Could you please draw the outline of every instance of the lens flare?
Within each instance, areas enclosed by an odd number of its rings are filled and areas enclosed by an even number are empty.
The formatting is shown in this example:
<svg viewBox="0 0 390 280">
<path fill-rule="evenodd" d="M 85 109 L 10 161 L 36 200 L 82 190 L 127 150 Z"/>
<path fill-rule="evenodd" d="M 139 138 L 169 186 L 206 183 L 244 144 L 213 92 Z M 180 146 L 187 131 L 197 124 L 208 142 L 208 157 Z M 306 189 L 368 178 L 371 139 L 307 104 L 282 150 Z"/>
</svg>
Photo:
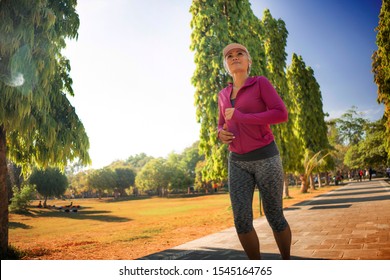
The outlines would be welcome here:
<svg viewBox="0 0 390 280">
<path fill-rule="evenodd" d="M 15 87 L 19 87 L 23 85 L 25 81 L 22 73 L 18 72 L 6 82 L 9 86 Z"/>
</svg>

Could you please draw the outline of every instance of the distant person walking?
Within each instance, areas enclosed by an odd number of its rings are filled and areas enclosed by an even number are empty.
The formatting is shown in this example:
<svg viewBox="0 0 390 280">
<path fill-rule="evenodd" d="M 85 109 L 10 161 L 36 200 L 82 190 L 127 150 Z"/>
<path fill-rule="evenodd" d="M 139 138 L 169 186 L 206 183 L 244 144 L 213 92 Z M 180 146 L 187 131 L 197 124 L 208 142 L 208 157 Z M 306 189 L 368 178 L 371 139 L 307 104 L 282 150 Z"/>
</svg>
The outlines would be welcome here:
<svg viewBox="0 0 390 280">
<path fill-rule="evenodd" d="M 359 174 L 358 172 L 359 176 L 359 181 L 362 182 L 363 176 L 364 175 L 363 170 L 359 170 Z"/>
<path fill-rule="evenodd" d="M 372 168 L 370 166 L 369 171 L 369 179 L 371 182 L 372 178 L 373 173 L 374 173 Z"/>
<path fill-rule="evenodd" d="M 218 101 L 219 110 L 218 131 L 218 136 L 222 143 L 228 144 L 230 152 L 229 159 L 229 190 L 233 211 L 236 230 L 240 241 L 249 259 L 261 259 L 259 239 L 253 225 L 253 211 L 252 206 L 255 187 L 257 185 L 260 189 L 264 211 L 268 222 L 271 227 L 280 252 L 283 259 L 290 259 L 290 252 L 292 235 L 289 225 L 284 216 L 282 205 L 283 183 L 283 169 L 279 152 L 269 125 L 287 121 L 288 115 L 286 107 L 273 86 L 266 77 L 261 76 L 249 77 L 252 60 L 246 46 L 234 43 L 225 47 L 223 51 L 223 60 L 225 68 L 234 81 L 219 92 Z"/>
</svg>

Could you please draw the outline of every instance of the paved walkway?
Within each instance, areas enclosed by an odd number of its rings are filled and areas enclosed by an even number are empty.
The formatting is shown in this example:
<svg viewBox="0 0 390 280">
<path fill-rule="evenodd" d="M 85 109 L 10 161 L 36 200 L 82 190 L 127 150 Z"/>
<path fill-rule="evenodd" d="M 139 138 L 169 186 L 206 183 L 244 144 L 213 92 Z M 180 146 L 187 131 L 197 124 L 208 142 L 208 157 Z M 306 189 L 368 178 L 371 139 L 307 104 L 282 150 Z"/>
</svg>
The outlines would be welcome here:
<svg viewBox="0 0 390 280">
<path fill-rule="evenodd" d="M 390 184 L 377 178 L 371 181 L 356 182 L 350 183 L 331 192 L 297 204 L 285 209 L 285 215 L 290 225 L 293 235 L 291 252 L 292 258 L 298 260 L 323 259 L 342 260 L 340 259 L 353 260 L 363 259 L 374 260 L 390 260 Z M 240 245 L 234 227 L 181 245 L 164 251 L 140 258 L 142 260 L 246 260 L 247 258 Z M 254 220 L 255 228 L 259 236 L 262 258 L 266 260 L 279 260 L 280 256 L 271 231 L 264 217 Z"/>
</svg>

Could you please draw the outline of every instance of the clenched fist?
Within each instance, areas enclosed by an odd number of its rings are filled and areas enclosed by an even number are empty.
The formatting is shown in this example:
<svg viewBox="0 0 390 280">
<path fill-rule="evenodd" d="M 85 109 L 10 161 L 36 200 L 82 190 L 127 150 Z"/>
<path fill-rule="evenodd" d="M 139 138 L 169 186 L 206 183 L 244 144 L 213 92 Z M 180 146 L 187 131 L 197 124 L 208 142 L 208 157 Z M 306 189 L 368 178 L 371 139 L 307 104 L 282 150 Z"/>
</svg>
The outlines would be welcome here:
<svg viewBox="0 0 390 280">
<path fill-rule="evenodd" d="M 223 128 L 219 133 L 219 139 L 220 139 L 222 143 L 226 144 L 230 144 L 233 140 L 235 138 L 233 133 L 229 132 L 227 127 L 226 122 L 223 126 Z"/>
</svg>

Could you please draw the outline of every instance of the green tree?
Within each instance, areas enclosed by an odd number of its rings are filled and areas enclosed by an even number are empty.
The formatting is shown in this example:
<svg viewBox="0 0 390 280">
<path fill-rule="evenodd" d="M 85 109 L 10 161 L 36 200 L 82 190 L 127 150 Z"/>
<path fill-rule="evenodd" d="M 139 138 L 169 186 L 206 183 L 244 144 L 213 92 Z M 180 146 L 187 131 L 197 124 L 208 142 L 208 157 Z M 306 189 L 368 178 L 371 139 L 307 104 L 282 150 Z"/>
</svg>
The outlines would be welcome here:
<svg viewBox="0 0 390 280">
<path fill-rule="evenodd" d="M 345 155 L 344 162 L 344 164 L 348 166 L 351 169 L 361 169 L 364 165 L 364 161 L 363 156 L 360 152 L 359 146 L 357 145 L 352 145 L 347 151 Z"/>
<path fill-rule="evenodd" d="M 385 136 L 386 132 L 384 123 L 386 122 L 384 118 L 375 122 L 371 122 L 367 125 L 366 132 L 366 136 L 364 140 L 359 144 L 359 149 L 364 159 L 364 163 L 366 168 L 372 167 L 384 169 L 389 161 L 388 154 L 386 150 L 386 143 L 382 140 L 387 138 Z"/>
<path fill-rule="evenodd" d="M 344 164 L 344 160 L 346 153 L 348 150 L 348 146 L 345 146 L 340 134 L 339 130 L 337 126 L 337 122 L 336 118 L 331 120 L 327 121 L 328 131 L 328 137 L 330 145 L 333 147 L 333 151 L 334 151 L 329 158 L 331 158 L 334 165 L 327 169 L 328 170 L 336 169 L 337 171 L 341 171 L 345 175 L 348 171 L 348 167 Z M 328 177 L 327 175 L 326 178 L 327 182 L 329 185 Z"/>
<path fill-rule="evenodd" d="M 286 28 L 285 23 L 282 19 L 278 19 L 273 18 L 269 10 L 266 9 L 263 14 L 262 22 L 264 29 L 263 39 L 264 43 L 266 59 L 266 63 L 267 73 L 268 78 L 272 83 L 279 94 L 283 99 L 288 99 L 288 87 L 285 70 L 286 70 L 286 64 L 287 54 L 285 50 L 287 43 L 288 32 Z"/>
<path fill-rule="evenodd" d="M 379 16 L 379 22 L 376 31 L 377 31 L 376 42 L 378 49 L 374 53 L 372 57 L 372 71 L 374 74 L 374 80 L 378 87 L 378 102 L 383 103 L 385 107 L 385 116 L 386 120 L 385 124 L 386 132 L 385 143 L 386 141 L 388 154 L 390 157 L 390 0 L 382 0 L 382 4 Z"/>
<path fill-rule="evenodd" d="M 186 171 L 185 166 L 182 162 L 182 164 L 178 164 L 174 162 L 170 162 L 168 159 L 165 172 L 167 173 L 167 182 L 168 184 L 166 188 L 169 192 L 183 192 L 184 190 L 188 190 L 188 188 L 192 184 L 192 180 L 189 175 Z"/>
<path fill-rule="evenodd" d="M 136 180 L 136 186 L 142 191 L 152 194 L 156 193 L 160 196 L 167 196 L 168 192 L 186 190 L 191 181 L 184 169 L 182 164 L 177 161 L 179 155 L 172 153 L 168 159 L 160 158 L 154 159 L 150 161 L 137 173 Z"/>
<path fill-rule="evenodd" d="M 294 53 L 292 57 L 292 63 L 287 70 L 287 77 L 290 95 L 292 99 L 293 105 L 290 109 L 295 116 L 294 123 L 294 130 L 295 134 L 301 143 L 301 150 L 299 154 L 302 159 L 302 164 L 299 169 L 302 174 L 305 170 L 303 164 L 308 155 L 317 153 L 321 151 L 325 152 L 330 149 L 330 147 L 327 136 L 327 127 L 325 121 L 325 115 L 323 111 L 322 98 L 319 85 L 314 76 L 314 72 L 311 67 L 306 66 L 301 56 L 299 56 Z M 302 180 L 301 192 L 307 192 L 308 186 L 305 181 Z"/>
<path fill-rule="evenodd" d="M 368 120 L 364 118 L 364 114 L 361 112 L 357 112 L 358 108 L 355 106 L 353 106 L 339 118 L 335 120 L 338 128 L 340 137 L 344 144 L 348 146 L 349 145 L 355 145 L 359 143 L 365 136 L 365 128 L 368 122 Z"/>
<path fill-rule="evenodd" d="M 292 107 L 291 96 L 290 98 L 286 74 L 286 64 L 287 54 L 285 50 L 287 43 L 288 32 L 283 20 L 273 18 L 269 10 L 265 9 L 263 16 L 262 23 L 264 27 L 264 42 L 267 66 L 267 74 L 268 78 L 275 87 L 277 91 L 283 100 L 289 112 L 289 121 L 271 127 L 282 158 L 285 175 L 284 192 L 286 197 L 289 197 L 288 186 L 288 177 L 287 172 L 294 172 L 297 168 L 297 163 L 299 160 L 297 151 L 299 148 L 299 143 L 293 132 L 294 115 L 290 108 Z"/>
<path fill-rule="evenodd" d="M 135 184 L 135 178 L 136 174 L 135 174 L 134 170 L 133 170 L 129 168 L 117 168 L 115 169 L 116 179 L 116 187 L 121 195 L 122 196 L 126 195 L 125 190 L 126 189 Z"/>
<path fill-rule="evenodd" d="M 204 155 L 199 155 L 199 141 L 196 141 L 192 146 L 185 148 L 183 152 L 179 154 L 172 153 L 168 155 L 167 161 L 175 165 L 185 173 L 187 183 L 188 187 L 194 184 L 195 178 L 195 169 L 198 162 L 204 160 Z"/>
<path fill-rule="evenodd" d="M 88 182 L 88 176 L 91 171 L 89 170 L 87 171 L 81 171 L 71 176 L 68 176 L 69 184 L 69 188 L 74 195 L 80 195 L 83 197 L 90 195 L 91 189 Z"/>
<path fill-rule="evenodd" d="M 350 146 L 345 156 L 344 163 L 352 169 L 370 168 L 369 167 L 375 168 L 384 169 L 388 161 L 388 155 L 386 149 L 386 145 L 384 141 L 386 131 L 384 126 L 385 118 L 382 119 L 375 122 L 369 122 L 365 124 L 365 129 L 364 138 L 356 144 Z"/>
<path fill-rule="evenodd" d="M 147 165 L 145 164 L 154 158 L 143 153 L 132 156 L 130 156 L 125 162 L 125 164 L 129 164 L 131 168 L 133 168 L 136 172 L 136 173 L 143 168 L 144 165 Z"/>
<path fill-rule="evenodd" d="M 31 185 L 24 185 L 20 188 L 16 186 L 13 187 L 13 198 L 12 196 L 11 201 L 10 210 L 13 212 L 28 212 L 27 208 L 33 198 L 33 196 L 36 192 L 36 190 L 35 186 Z"/>
<path fill-rule="evenodd" d="M 338 135 L 337 139 L 340 144 L 335 146 L 339 151 L 338 155 L 336 159 L 336 163 L 338 163 L 339 170 L 346 170 L 339 167 L 348 167 L 348 169 L 359 169 L 365 166 L 363 153 L 361 153 L 361 149 L 359 144 L 366 138 L 366 131 L 370 122 L 364 118 L 364 114 L 361 112 L 357 112 L 358 108 L 355 106 L 353 106 L 345 112 L 340 118 L 333 120 L 338 131 Z M 344 157 L 342 161 L 340 161 L 342 154 L 344 154 Z"/>
<path fill-rule="evenodd" d="M 136 186 L 142 191 L 154 193 L 158 193 L 161 196 L 163 196 L 169 184 L 169 175 L 167 171 L 167 164 L 165 159 L 161 158 L 157 158 L 149 161 L 137 174 L 136 179 Z"/>
<path fill-rule="evenodd" d="M 195 189 L 200 190 L 201 190 L 205 189 L 207 184 L 207 180 L 204 179 L 202 172 L 204 169 L 206 165 L 206 162 L 204 161 L 199 161 L 196 166 L 195 169 L 195 180 L 194 185 Z"/>
<path fill-rule="evenodd" d="M 364 164 L 364 160 L 362 155 L 358 146 L 360 142 L 366 138 L 366 131 L 369 121 L 364 118 L 364 114 L 357 111 L 357 106 L 352 106 L 339 118 L 332 120 L 334 127 L 337 131 L 337 134 L 334 130 L 334 139 L 331 140 L 336 142 L 334 146 L 338 152 L 334 157 L 337 168 L 340 171 L 346 172 L 346 170 L 363 168 Z"/>
<path fill-rule="evenodd" d="M 88 177 L 88 184 L 91 188 L 96 190 L 98 192 L 99 198 L 101 198 L 104 191 L 114 191 L 115 188 L 117 183 L 116 179 L 116 175 L 115 172 L 108 168 L 101 168 L 103 169 L 94 170 Z"/>
<path fill-rule="evenodd" d="M 46 207 L 48 198 L 53 196 L 58 197 L 62 196 L 65 192 L 68 186 L 68 182 L 67 178 L 59 169 L 53 168 L 48 168 L 44 170 L 35 169 L 29 178 L 29 183 L 36 186 L 36 191 L 44 197 L 44 201 L 43 206 Z"/>
<path fill-rule="evenodd" d="M 42 0 L 36 1 L 14 0 L 0 1 L 0 55 L 1 59 L 0 70 L 0 220 L 1 227 L 0 238 L 1 255 L 6 255 L 8 246 L 8 197 L 5 178 L 7 173 L 6 158 L 24 167 L 24 172 L 30 164 L 41 166 L 56 165 L 62 167 L 74 159 L 80 158 L 85 165 L 91 161 L 88 154 L 89 142 L 83 126 L 65 95 L 69 94 L 73 95 L 72 80 L 69 75 L 70 67 L 70 62 L 61 54 L 61 50 L 66 46 L 65 42 L 66 38 L 77 38 L 77 32 L 79 25 L 79 18 L 75 10 L 76 0 Z"/>
<path fill-rule="evenodd" d="M 328 139 L 331 146 L 342 145 L 343 145 L 343 141 L 339 131 L 337 127 L 337 119 L 332 119 L 328 121 L 327 120 L 328 134 Z"/>
<path fill-rule="evenodd" d="M 265 74 L 265 60 L 264 49 L 261 39 L 262 28 L 261 23 L 256 17 L 251 9 L 249 1 L 245 0 L 236 1 L 228 0 L 210 0 L 200 1 L 194 0 L 190 8 L 192 15 L 191 25 L 192 31 L 190 49 L 195 52 L 194 57 L 196 68 L 192 78 L 192 83 L 195 89 L 196 120 L 201 124 L 199 149 L 201 154 L 205 155 L 206 164 L 203 173 L 205 178 L 219 181 L 227 178 L 227 147 L 219 142 L 217 137 L 218 99 L 217 93 L 225 87 L 230 79 L 223 66 L 222 50 L 228 43 L 237 42 L 246 45 L 252 57 L 252 74 L 256 75 Z"/>
<path fill-rule="evenodd" d="M 300 176 L 300 178 L 302 182 L 302 187 L 301 191 L 305 192 L 308 190 L 303 187 L 308 185 L 309 176 L 311 176 L 313 171 L 317 168 L 322 165 L 326 165 L 325 160 L 331 153 L 331 152 L 326 153 L 325 155 L 323 151 L 320 151 L 315 154 L 310 150 L 307 149 L 304 156 L 303 161 L 303 171 Z M 320 176 L 318 179 L 320 183 Z"/>
</svg>

